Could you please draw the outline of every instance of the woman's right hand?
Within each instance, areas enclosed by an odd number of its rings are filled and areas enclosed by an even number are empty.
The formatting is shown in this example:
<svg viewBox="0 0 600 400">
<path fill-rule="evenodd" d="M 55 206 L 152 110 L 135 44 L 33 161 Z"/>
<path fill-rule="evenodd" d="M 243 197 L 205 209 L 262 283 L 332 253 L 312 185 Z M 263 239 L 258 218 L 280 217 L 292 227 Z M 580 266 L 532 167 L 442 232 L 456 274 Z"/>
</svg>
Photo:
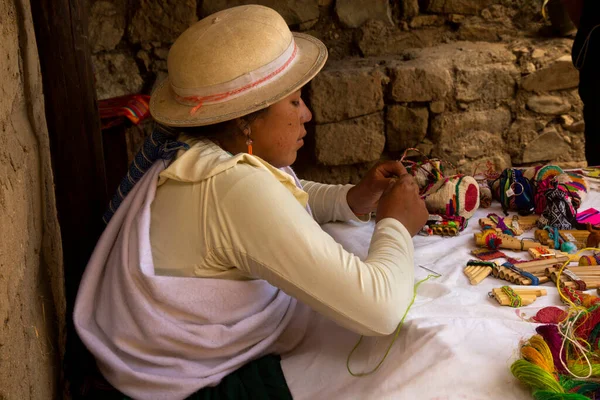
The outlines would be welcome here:
<svg viewBox="0 0 600 400">
<path fill-rule="evenodd" d="M 386 218 L 393 218 L 399 221 L 407 229 L 411 236 L 415 236 L 422 228 L 428 220 L 429 214 L 424 203 L 419 194 L 419 189 L 414 178 L 408 174 L 403 174 L 392 183 L 380 198 L 376 215 L 376 221 Z"/>
</svg>

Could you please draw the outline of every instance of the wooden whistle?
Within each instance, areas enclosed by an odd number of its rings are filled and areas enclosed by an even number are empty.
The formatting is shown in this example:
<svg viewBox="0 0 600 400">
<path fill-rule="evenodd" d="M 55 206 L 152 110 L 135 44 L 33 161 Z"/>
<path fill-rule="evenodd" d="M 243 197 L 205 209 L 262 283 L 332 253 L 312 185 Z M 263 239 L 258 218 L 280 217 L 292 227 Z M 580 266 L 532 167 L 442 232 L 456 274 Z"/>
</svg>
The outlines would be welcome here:
<svg viewBox="0 0 600 400">
<path fill-rule="evenodd" d="M 547 293 L 545 289 L 535 289 L 515 288 L 511 288 L 521 299 L 521 306 L 531 305 L 537 298 L 541 296 L 545 296 Z M 504 291 L 502 288 L 493 288 L 492 291 L 493 297 L 497 300 L 500 305 L 505 306 L 511 306 L 510 298 Z"/>
<path fill-rule="evenodd" d="M 518 239 L 509 235 L 504 234 L 496 233 L 496 235 L 501 241 L 499 247 L 501 248 L 513 250 L 527 250 L 531 248 L 543 246 L 540 243 L 529 240 L 524 240 Z M 485 242 L 484 233 L 475 233 L 474 236 L 477 246 L 487 247 L 487 243 Z"/>
</svg>

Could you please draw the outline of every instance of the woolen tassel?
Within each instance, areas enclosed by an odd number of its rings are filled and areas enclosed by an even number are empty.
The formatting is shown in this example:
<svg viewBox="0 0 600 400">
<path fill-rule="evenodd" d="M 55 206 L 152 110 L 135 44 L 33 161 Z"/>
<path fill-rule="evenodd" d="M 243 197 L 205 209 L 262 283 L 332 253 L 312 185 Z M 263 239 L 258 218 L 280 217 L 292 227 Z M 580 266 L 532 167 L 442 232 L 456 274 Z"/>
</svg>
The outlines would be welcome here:
<svg viewBox="0 0 600 400">
<path fill-rule="evenodd" d="M 545 390 L 554 393 L 565 393 L 563 388 L 554 376 L 540 367 L 529 362 L 523 359 L 519 359 L 512 364 L 511 369 L 512 374 L 523 383 L 531 387 L 535 390 Z"/>
<path fill-rule="evenodd" d="M 534 335 L 521 349 L 521 353 L 524 359 L 540 367 L 546 371 L 552 374 L 556 373 L 554 365 L 552 352 L 541 335 Z"/>
</svg>

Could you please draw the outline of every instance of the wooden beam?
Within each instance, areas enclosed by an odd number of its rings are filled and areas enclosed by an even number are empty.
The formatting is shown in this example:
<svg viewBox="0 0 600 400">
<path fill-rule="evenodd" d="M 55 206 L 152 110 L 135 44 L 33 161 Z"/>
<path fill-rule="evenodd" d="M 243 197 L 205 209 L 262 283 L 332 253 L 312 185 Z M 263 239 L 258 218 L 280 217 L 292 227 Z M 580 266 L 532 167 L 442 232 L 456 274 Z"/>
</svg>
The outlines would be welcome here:
<svg viewBox="0 0 600 400">
<path fill-rule="evenodd" d="M 31 8 L 39 55 L 54 176 L 57 208 L 62 240 L 67 308 L 67 321 L 66 378 L 70 381 L 74 398 L 78 397 L 76 392 L 82 378 L 93 366 L 92 360 L 75 333 L 71 317 L 78 285 L 94 246 L 104 227 L 101 218 L 108 201 L 101 131 L 96 99 L 94 78 L 91 61 L 90 47 L 87 38 L 87 24 L 88 2 L 84 0 L 31 0 Z"/>
</svg>

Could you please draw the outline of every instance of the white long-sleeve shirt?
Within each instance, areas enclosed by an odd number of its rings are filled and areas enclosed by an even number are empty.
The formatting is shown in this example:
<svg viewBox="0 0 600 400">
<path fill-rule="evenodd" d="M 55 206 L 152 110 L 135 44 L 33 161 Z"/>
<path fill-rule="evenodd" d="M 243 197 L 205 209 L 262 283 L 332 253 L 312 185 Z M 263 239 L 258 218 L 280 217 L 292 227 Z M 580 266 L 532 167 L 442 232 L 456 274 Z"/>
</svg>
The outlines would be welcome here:
<svg viewBox="0 0 600 400">
<path fill-rule="evenodd" d="M 351 185 L 324 185 L 312 182 L 303 182 L 304 190 L 297 187 L 292 177 L 256 157 L 245 154 L 231 156 L 210 141 L 193 141 L 191 148 L 182 154 L 162 173 L 152 210 L 150 237 L 156 274 L 175 276 L 196 276 L 200 278 L 238 279 L 263 279 L 340 324 L 358 333 L 368 335 L 385 335 L 393 332 L 409 304 L 413 291 L 413 246 L 410 234 L 400 222 L 391 218 L 382 219 L 376 225 L 367 258 L 363 261 L 346 250 L 320 228 L 321 223 L 356 219 L 345 199 Z M 315 218 L 304 209 L 308 201 Z"/>
</svg>

